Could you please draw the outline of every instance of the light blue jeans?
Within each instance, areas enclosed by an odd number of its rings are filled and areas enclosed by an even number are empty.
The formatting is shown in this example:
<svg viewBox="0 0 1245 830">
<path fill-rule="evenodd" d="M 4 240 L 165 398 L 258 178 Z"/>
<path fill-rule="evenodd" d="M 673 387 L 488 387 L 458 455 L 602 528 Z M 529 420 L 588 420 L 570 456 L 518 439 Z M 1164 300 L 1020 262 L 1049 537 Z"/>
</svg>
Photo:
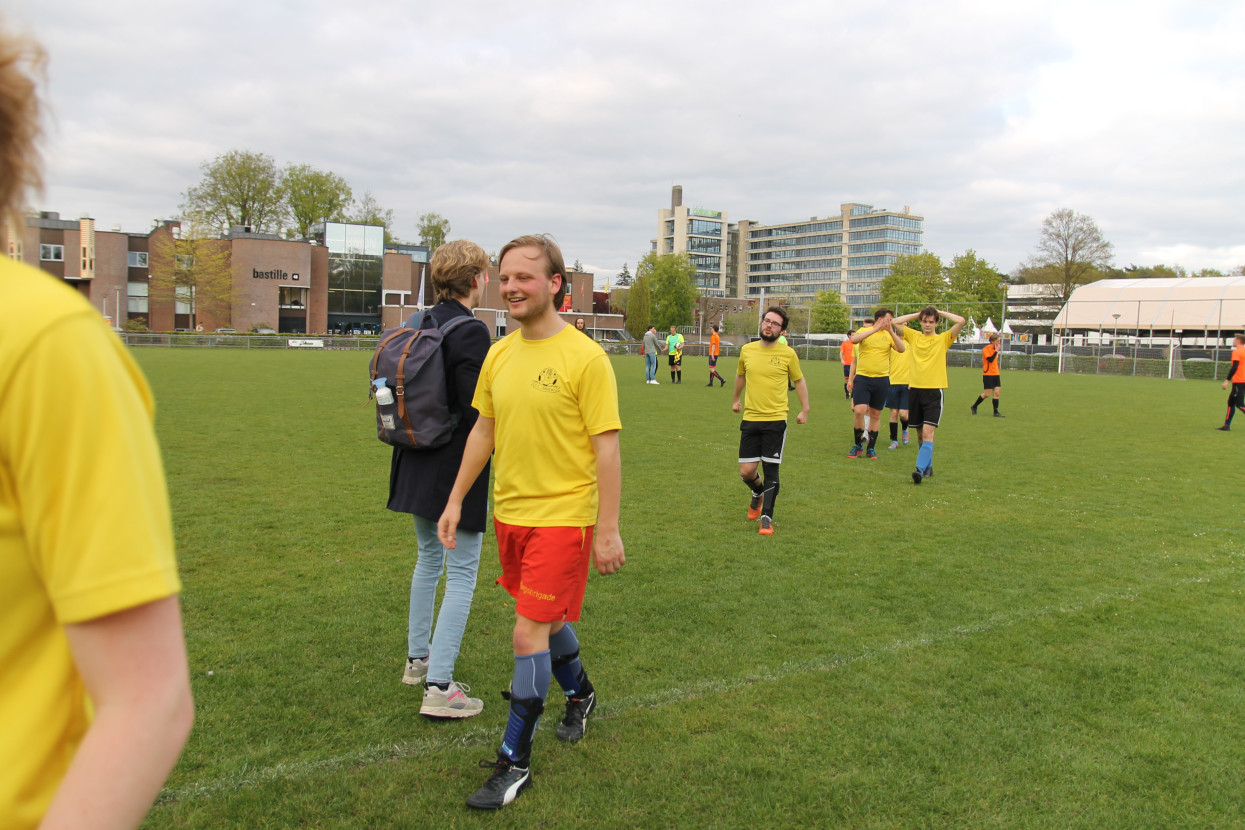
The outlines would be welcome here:
<svg viewBox="0 0 1245 830">
<path fill-rule="evenodd" d="M 646 375 L 646 381 L 655 380 L 658 362 L 658 358 L 657 354 L 645 353 Z"/>
<path fill-rule="evenodd" d="M 408 631 L 408 656 L 416 657 L 429 656 L 427 681 L 447 684 L 453 680 L 453 670 L 469 615 L 476 583 L 483 533 L 457 530 L 457 548 L 448 551 L 438 540 L 436 522 L 414 515 L 418 547 L 418 557 L 411 583 Z M 443 569 L 446 574 L 446 585 L 439 612 L 436 617 L 435 634 L 432 630 L 436 592 Z"/>
</svg>

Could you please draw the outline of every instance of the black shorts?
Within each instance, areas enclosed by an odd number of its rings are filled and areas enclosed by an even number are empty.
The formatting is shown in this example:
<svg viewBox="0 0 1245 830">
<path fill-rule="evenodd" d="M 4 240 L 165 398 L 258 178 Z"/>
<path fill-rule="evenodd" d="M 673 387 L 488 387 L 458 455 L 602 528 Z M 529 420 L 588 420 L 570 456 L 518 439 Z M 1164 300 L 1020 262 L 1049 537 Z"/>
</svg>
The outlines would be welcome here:
<svg viewBox="0 0 1245 830">
<path fill-rule="evenodd" d="M 718 355 L 709 355 L 708 362 L 709 368 L 715 368 L 718 360 Z"/>
<path fill-rule="evenodd" d="M 1228 406 L 1245 407 L 1245 383 L 1232 383 L 1230 389 L 1230 393 L 1228 401 Z"/>
<path fill-rule="evenodd" d="M 941 418 L 945 390 L 940 388 L 909 388 L 909 423 L 916 424 L 938 426 Z"/>
<path fill-rule="evenodd" d="M 672 368 L 678 367 L 681 368 L 681 356 L 677 356 L 673 353 L 669 353 L 668 358 L 669 366 Z"/>
<path fill-rule="evenodd" d="M 986 390 L 1001 388 L 1001 380 L 999 375 L 983 375 L 983 388 Z"/>
<path fill-rule="evenodd" d="M 843 375 L 846 380 L 850 375 L 850 364 L 844 364 L 842 368 L 843 368 Z"/>
<path fill-rule="evenodd" d="M 780 464 L 785 443 L 787 421 L 756 421 L 742 420 L 740 426 L 740 434 L 739 463 L 760 462 Z"/>
<path fill-rule="evenodd" d="M 888 377 L 870 377 L 857 374 L 853 383 L 852 400 L 854 406 L 863 404 L 874 410 L 884 409 L 890 385 Z"/>
<path fill-rule="evenodd" d="M 909 384 L 890 384 L 886 402 L 886 408 L 893 410 L 909 410 Z"/>
</svg>

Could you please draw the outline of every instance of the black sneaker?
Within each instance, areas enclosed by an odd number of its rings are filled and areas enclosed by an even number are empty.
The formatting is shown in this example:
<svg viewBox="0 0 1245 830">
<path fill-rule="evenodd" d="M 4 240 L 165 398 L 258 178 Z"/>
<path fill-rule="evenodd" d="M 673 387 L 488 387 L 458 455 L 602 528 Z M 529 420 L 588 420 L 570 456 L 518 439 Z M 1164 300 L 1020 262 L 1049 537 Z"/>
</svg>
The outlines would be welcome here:
<svg viewBox="0 0 1245 830">
<path fill-rule="evenodd" d="M 977 414 L 977 410 L 976 406 L 972 406 L 970 408 L 972 416 Z"/>
<path fill-rule="evenodd" d="M 993 413 L 993 417 L 998 418 L 1005 418 L 1006 416 L 1001 413 L 997 411 Z"/>
<path fill-rule="evenodd" d="M 920 485 L 923 477 L 921 472 L 919 469 L 915 469 L 912 473 L 911 476 L 914 484 Z"/>
<path fill-rule="evenodd" d="M 1230 426 L 1226 424 L 1225 425 L 1215 428 L 1216 430 L 1221 431 L 1230 431 Z"/>
<path fill-rule="evenodd" d="M 557 738 L 564 741 L 573 742 L 580 740 L 585 734 L 587 717 L 594 710 L 596 701 L 594 690 L 583 698 L 566 698 L 566 712 L 562 722 L 557 725 L 555 732 Z"/>
<path fill-rule="evenodd" d="M 484 785 L 465 801 L 468 807 L 483 810 L 496 810 L 514 801 L 522 791 L 531 785 L 530 769 L 518 767 L 505 756 L 499 755 L 497 762 L 480 761 L 481 768 L 494 768 L 495 772 Z"/>
</svg>

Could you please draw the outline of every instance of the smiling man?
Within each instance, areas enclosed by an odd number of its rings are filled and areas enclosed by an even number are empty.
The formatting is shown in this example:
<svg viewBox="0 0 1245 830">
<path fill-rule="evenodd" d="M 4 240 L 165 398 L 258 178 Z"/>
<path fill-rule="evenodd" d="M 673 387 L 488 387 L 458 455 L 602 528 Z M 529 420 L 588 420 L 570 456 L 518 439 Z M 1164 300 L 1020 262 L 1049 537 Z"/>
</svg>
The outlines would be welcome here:
<svg viewBox="0 0 1245 830">
<path fill-rule="evenodd" d="M 965 317 L 929 306 L 916 313 L 894 318 L 893 323 L 896 327 L 903 326 L 902 335 L 910 353 L 909 392 L 909 407 L 910 423 L 917 426 L 919 444 L 916 466 L 911 475 L 914 484 L 921 484 L 922 480 L 933 475 L 932 462 L 935 432 L 940 422 L 948 380 L 946 361 L 947 352 L 965 324 Z M 942 317 L 949 319 L 953 325 L 945 332 L 938 334 L 937 328 Z M 908 321 L 919 317 L 921 331 L 917 332 L 905 326 Z"/>
<path fill-rule="evenodd" d="M 467 800 L 468 807 L 493 810 L 510 803 L 531 784 L 530 760 L 533 736 L 553 677 L 567 697 L 565 716 L 554 732 L 560 740 L 573 742 L 582 738 L 597 695 L 579 660 L 579 644 L 571 624 L 579 620 L 591 560 L 602 575 L 616 572 L 626 562 L 619 527 L 621 468 L 618 433 L 621 427 L 615 377 L 607 355 L 599 345 L 567 326 L 557 313 L 566 292 L 564 257 L 548 235 L 521 236 L 503 247 L 499 263 L 500 295 L 521 328 L 492 345 L 481 369 L 473 402 L 480 415 L 469 437 L 455 484 L 437 530 L 444 546 L 454 548 L 463 499 L 494 449 L 494 521 L 503 575 L 497 581 L 516 599 L 516 621 L 513 633 L 514 673 L 509 694 L 510 710 L 508 722 L 491 778 Z"/>
</svg>

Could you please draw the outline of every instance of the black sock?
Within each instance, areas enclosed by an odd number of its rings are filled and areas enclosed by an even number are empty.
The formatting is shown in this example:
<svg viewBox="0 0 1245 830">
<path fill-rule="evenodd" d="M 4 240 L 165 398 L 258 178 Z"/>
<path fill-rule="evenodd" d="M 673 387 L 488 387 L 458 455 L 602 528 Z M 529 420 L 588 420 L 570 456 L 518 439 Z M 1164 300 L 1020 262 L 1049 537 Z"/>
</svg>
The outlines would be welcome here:
<svg viewBox="0 0 1245 830">
<path fill-rule="evenodd" d="M 874 449 L 875 447 L 877 437 L 879 433 L 877 430 L 870 430 L 868 434 L 868 449 Z"/>
<path fill-rule="evenodd" d="M 897 422 L 892 421 L 889 426 L 890 428 L 890 435 L 892 442 L 897 441 L 898 439 L 898 430 L 899 426 Z"/>
<path fill-rule="evenodd" d="M 993 410 L 996 414 L 999 409 L 999 399 L 995 398 L 992 400 Z"/>
<path fill-rule="evenodd" d="M 854 446 L 861 446 L 862 444 L 863 430 L 859 428 L 854 428 Z"/>
<path fill-rule="evenodd" d="M 979 396 L 974 403 L 971 408 L 975 410 L 980 404 L 984 400 L 984 396 Z"/>
</svg>

